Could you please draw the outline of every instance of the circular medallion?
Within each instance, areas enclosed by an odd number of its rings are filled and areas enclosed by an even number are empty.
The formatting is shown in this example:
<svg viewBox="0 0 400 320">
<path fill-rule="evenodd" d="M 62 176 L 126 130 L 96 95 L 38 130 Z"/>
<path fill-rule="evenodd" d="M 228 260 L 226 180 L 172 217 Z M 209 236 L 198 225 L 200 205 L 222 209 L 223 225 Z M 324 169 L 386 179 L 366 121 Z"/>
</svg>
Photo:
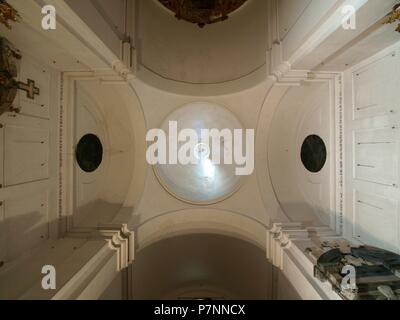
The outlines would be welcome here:
<svg viewBox="0 0 400 320">
<path fill-rule="evenodd" d="M 168 192 L 183 201 L 195 204 L 208 204 L 218 202 L 229 196 L 238 189 L 241 178 L 236 171 L 235 156 L 233 150 L 236 145 L 234 138 L 234 130 L 239 130 L 239 133 L 243 133 L 242 125 L 234 115 L 223 107 L 209 103 L 191 103 L 171 113 L 163 123 L 161 128 L 166 136 L 166 164 L 158 163 L 153 167 L 160 182 Z M 242 135 L 243 142 L 245 145 L 245 139 Z M 207 135 L 207 131 L 211 136 Z"/>
<path fill-rule="evenodd" d="M 307 170 L 313 173 L 317 173 L 321 171 L 325 165 L 327 158 L 327 152 L 325 144 L 323 140 L 319 136 L 315 135 L 309 135 L 304 141 L 301 150 L 301 160 L 303 164 Z"/>
<path fill-rule="evenodd" d="M 79 166 L 83 171 L 88 173 L 93 172 L 99 167 L 102 161 L 103 155 L 103 148 L 102 144 L 100 140 L 96 135 L 92 134 L 87 134 L 81 138 L 76 148 L 76 159 Z"/>
</svg>

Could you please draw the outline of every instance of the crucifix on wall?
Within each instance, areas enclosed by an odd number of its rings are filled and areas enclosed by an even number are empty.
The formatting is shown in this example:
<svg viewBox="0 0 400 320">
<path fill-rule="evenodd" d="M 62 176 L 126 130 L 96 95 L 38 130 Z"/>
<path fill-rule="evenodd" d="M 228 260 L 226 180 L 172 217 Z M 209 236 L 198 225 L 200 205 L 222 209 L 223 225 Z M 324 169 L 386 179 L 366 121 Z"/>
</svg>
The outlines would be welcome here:
<svg viewBox="0 0 400 320">
<path fill-rule="evenodd" d="M 35 86 L 35 81 L 30 79 L 27 79 L 27 83 L 19 82 L 17 84 L 18 89 L 22 90 L 26 92 L 27 98 L 32 99 L 36 98 L 35 97 L 35 95 L 40 95 L 40 90 L 39 88 Z"/>
<path fill-rule="evenodd" d="M 0 37 L 0 115 L 7 111 L 16 110 L 13 106 L 14 101 L 17 95 L 17 91 L 21 90 L 25 92 L 28 99 L 33 100 L 41 93 L 39 88 L 33 79 L 29 79 L 25 82 L 19 81 L 16 79 L 18 76 L 18 63 L 22 56 L 21 54 L 7 39 Z"/>
</svg>

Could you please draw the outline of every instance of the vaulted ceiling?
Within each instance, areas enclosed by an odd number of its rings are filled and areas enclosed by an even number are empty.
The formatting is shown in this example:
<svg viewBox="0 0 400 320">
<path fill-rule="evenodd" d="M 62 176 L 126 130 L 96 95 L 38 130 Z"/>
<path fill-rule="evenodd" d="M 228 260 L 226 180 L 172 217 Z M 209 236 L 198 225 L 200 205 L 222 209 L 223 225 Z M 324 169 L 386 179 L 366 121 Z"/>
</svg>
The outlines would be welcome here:
<svg viewBox="0 0 400 320">
<path fill-rule="evenodd" d="M 218 83 L 238 79 L 251 73 L 265 65 L 267 46 L 267 1 L 261 0 L 236 1 L 234 8 L 239 8 L 230 14 L 228 20 L 218 23 L 214 23 L 201 28 L 184 20 L 191 20 L 183 15 L 181 20 L 176 19 L 173 12 L 162 4 L 157 0 L 151 1 L 141 1 L 139 9 L 138 35 L 140 56 L 142 65 L 162 77 L 180 82 L 199 83 Z M 199 12 L 205 9 L 197 9 L 193 12 Z M 189 16 L 193 18 L 195 14 L 193 13 Z"/>
</svg>

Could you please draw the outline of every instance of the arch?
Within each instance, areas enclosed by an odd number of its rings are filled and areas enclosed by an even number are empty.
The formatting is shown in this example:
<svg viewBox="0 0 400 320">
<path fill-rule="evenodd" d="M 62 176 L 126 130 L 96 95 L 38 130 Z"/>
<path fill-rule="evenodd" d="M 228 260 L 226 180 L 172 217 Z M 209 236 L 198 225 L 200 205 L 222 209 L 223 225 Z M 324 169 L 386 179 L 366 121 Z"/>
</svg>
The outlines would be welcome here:
<svg viewBox="0 0 400 320">
<path fill-rule="evenodd" d="M 133 130 L 134 158 L 133 169 L 131 175 L 131 183 L 125 198 L 123 206 L 117 216 L 114 222 L 123 223 L 129 223 L 132 219 L 134 208 L 137 206 L 141 199 L 145 185 L 148 169 L 146 158 L 147 143 L 145 138 L 147 133 L 147 124 L 143 110 L 143 106 L 136 89 L 132 83 L 128 83 L 118 94 L 127 102 L 125 105 L 126 106 L 127 116 L 132 124 Z"/>
<path fill-rule="evenodd" d="M 235 238 L 249 242 L 264 250 L 266 249 L 266 238 L 267 226 L 242 214 L 226 210 L 210 208 L 191 208 L 165 213 L 147 221 L 134 228 L 136 236 L 136 247 L 138 252 L 146 247 L 159 241 L 173 237 L 192 234 L 216 234 L 229 236 Z"/>
<path fill-rule="evenodd" d="M 271 299 L 273 288 L 273 266 L 267 259 L 263 250 L 250 242 L 224 235 L 204 233 L 176 236 L 161 240 L 146 247 L 136 255 L 133 267 L 133 299 L 166 299 L 170 300 L 179 299 L 227 299 L 231 300 L 246 299 Z"/>
<path fill-rule="evenodd" d="M 256 141 L 255 170 L 260 194 L 271 221 L 287 222 L 288 219 L 281 207 L 276 195 L 271 178 L 268 157 L 268 149 L 270 133 L 273 118 L 281 100 L 289 88 L 288 86 L 278 86 L 274 85 L 274 80 L 270 78 L 271 84 L 270 90 L 266 93 L 265 100 L 259 114 L 256 135 Z"/>
</svg>

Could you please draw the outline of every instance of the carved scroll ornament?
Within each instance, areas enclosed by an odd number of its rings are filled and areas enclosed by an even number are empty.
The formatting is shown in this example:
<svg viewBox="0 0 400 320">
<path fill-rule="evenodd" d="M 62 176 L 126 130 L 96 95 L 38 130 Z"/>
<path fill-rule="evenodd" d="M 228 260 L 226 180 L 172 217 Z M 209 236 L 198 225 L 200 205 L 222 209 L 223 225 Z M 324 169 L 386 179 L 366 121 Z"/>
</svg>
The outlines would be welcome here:
<svg viewBox="0 0 400 320">
<path fill-rule="evenodd" d="M 4 38 L 0 38 L 0 115 L 5 112 L 10 110 L 15 99 L 17 93 L 18 87 L 18 83 L 16 79 L 18 75 L 18 71 L 17 66 L 18 62 L 21 58 L 21 55 L 18 50 L 16 50 L 10 42 Z"/>
<path fill-rule="evenodd" d="M 15 22 L 19 20 L 20 16 L 15 8 L 9 4 L 4 0 L 0 0 L 0 23 L 4 24 L 8 29 L 11 29 L 11 24 L 10 26 L 9 21 L 13 21 Z"/>
<path fill-rule="evenodd" d="M 159 0 L 160 3 L 173 12 L 174 12 L 177 19 L 182 19 L 189 22 L 197 24 L 201 28 L 208 24 L 219 22 L 228 19 L 228 15 L 242 6 L 247 0 Z"/>
<path fill-rule="evenodd" d="M 387 18 L 385 21 L 385 24 L 391 24 L 397 22 L 399 22 L 399 23 L 396 30 L 398 32 L 400 32 L 400 7 L 400 3 L 394 7 L 392 12 Z"/>
</svg>

